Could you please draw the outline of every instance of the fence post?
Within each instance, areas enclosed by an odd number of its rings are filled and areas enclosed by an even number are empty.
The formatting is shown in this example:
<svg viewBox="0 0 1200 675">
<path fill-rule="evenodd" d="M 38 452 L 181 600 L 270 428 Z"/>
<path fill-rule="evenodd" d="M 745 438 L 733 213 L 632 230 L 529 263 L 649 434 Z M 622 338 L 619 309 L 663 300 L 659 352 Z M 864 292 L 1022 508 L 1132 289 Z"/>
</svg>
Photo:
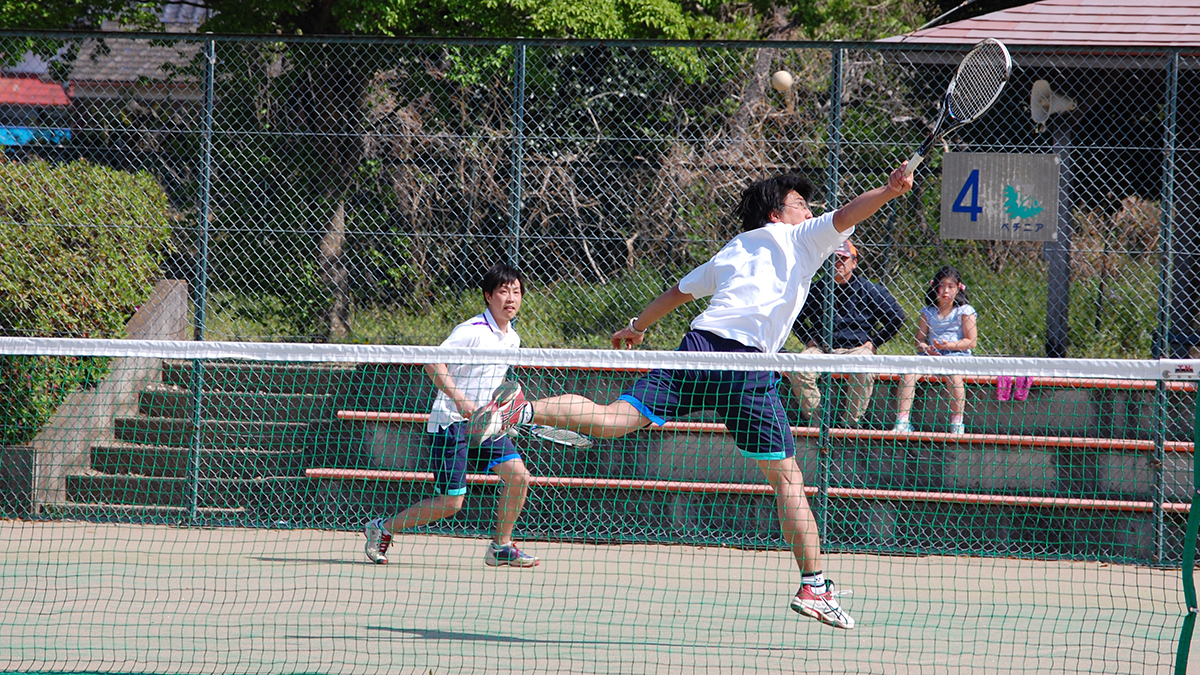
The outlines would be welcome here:
<svg viewBox="0 0 1200 675">
<path fill-rule="evenodd" d="M 510 242 L 508 256 L 510 266 L 519 267 L 521 226 L 523 153 L 523 143 L 526 49 L 525 43 L 518 40 L 515 46 L 514 63 L 513 132 L 511 163 L 512 167 L 510 202 Z"/>
<path fill-rule="evenodd" d="M 1160 266 L 1158 336 L 1153 345 L 1154 357 L 1172 356 L 1170 342 L 1174 260 L 1173 222 L 1176 136 L 1176 120 L 1178 85 L 1179 53 L 1175 52 L 1168 61 L 1166 102 L 1164 126 L 1164 178 L 1161 213 L 1162 260 Z M 1153 497 L 1155 526 L 1154 537 L 1155 561 L 1160 563 L 1165 560 L 1165 516 L 1162 505 L 1165 499 L 1164 465 L 1168 399 L 1164 383 L 1160 381 L 1156 385 L 1153 429 L 1154 451 Z"/>
<path fill-rule="evenodd" d="M 199 223 L 198 255 L 196 277 L 196 324 L 194 330 L 194 339 L 202 342 L 205 338 L 205 324 L 211 195 L 213 117 L 215 77 L 215 43 L 211 35 L 204 42 L 203 112 L 202 133 L 201 180 L 198 211 Z M 187 485 L 188 520 L 192 524 L 198 524 L 200 456 L 202 433 L 203 384 L 203 361 L 195 358 L 192 364 L 192 430 Z"/>
<path fill-rule="evenodd" d="M 1060 159 L 1059 204 L 1057 216 L 1058 224 L 1058 239 L 1044 243 L 1044 250 L 1047 261 L 1046 358 L 1066 358 L 1068 354 L 1069 326 L 1070 266 L 1073 232 L 1073 222 L 1072 218 L 1074 183 L 1072 151 L 1073 129 L 1068 118 L 1056 122 L 1051 133 L 1053 137 L 1053 151 Z"/>
<path fill-rule="evenodd" d="M 837 209 L 839 201 L 840 167 L 840 104 L 842 84 L 843 58 L 843 48 L 836 47 L 831 50 L 831 67 L 828 171 L 826 192 L 827 210 Z M 818 385 L 822 393 L 822 401 L 819 413 L 818 460 L 819 531 L 825 534 L 828 530 L 829 497 L 828 497 L 831 449 L 831 438 L 830 431 L 836 411 L 833 400 L 834 387 L 832 378 L 827 374 L 819 379 Z M 825 344 L 832 347 L 833 341 L 835 285 L 833 281 L 835 256 L 829 256 L 824 263 L 826 278 L 826 289 L 822 331 Z"/>
</svg>

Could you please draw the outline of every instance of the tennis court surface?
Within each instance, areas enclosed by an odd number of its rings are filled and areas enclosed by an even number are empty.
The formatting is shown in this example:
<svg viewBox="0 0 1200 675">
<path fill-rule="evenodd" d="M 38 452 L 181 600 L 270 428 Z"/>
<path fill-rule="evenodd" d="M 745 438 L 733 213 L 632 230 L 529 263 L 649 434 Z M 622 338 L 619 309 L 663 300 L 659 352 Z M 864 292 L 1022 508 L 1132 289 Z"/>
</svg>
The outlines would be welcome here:
<svg viewBox="0 0 1200 675">
<path fill-rule="evenodd" d="M 860 622 L 853 631 L 838 631 L 792 613 L 786 605 L 799 580 L 789 553 L 714 547 L 527 542 L 543 564 L 532 570 L 484 567 L 482 539 L 424 535 L 398 537 L 390 565 L 374 566 L 362 555 L 363 537 L 355 533 L 308 530 L 207 529 L 62 522 L 0 522 L 0 617 L 0 670 L 168 673 L 367 673 L 523 672 L 536 673 L 698 672 L 995 673 L 1037 672 L 1168 673 L 1179 633 L 1181 587 L 1179 571 L 1110 564 L 945 556 L 828 555 L 825 566 L 853 596 L 841 599 Z M 1129 594 L 1123 586 L 1135 583 L 1142 590 Z"/>
</svg>

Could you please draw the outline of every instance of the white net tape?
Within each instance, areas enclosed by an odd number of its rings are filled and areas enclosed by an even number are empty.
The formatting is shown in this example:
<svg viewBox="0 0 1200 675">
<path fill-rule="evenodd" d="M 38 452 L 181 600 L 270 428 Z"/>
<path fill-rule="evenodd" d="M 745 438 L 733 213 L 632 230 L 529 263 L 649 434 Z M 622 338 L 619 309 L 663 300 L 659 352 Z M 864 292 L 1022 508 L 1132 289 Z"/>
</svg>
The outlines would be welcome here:
<svg viewBox="0 0 1200 675">
<path fill-rule="evenodd" d="M 476 349 L 391 345 L 314 344 L 254 342 L 212 342 L 0 337 L 0 355 L 123 357 L 214 360 L 233 359 L 274 362 L 388 363 L 465 363 L 491 365 L 567 367 L 702 369 L 706 370 L 871 373 L 885 372 L 936 375 L 1003 375 L 1085 379 L 1102 378 L 1129 380 L 1194 379 L 1200 368 L 1200 360 L 1168 359 L 1073 359 L 978 357 L 877 356 L 733 353 L 709 353 L 637 350 L 529 349 Z"/>
</svg>

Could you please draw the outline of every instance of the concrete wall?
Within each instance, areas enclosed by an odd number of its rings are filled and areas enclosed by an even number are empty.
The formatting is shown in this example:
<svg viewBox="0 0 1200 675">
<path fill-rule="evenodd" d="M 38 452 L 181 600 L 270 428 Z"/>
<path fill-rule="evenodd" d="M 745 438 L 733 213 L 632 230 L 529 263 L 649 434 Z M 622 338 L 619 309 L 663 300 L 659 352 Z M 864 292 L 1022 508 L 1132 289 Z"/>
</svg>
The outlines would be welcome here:
<svg viewBox="0 0 1200 675">
<path fill-rule="evenodd" d="M 86 472 L 89 468 L 89 448 L 96 441 L 113 440 L 112 427 L 114 415 L 136 415 L 138 392 L 160 376 L 159 359 L 113 359 L 109 375 L 94 388 L 71 393 L 28 447 L 0 448 L 0 492 L 6 484 L 16 513 L 37 514 L 66 500 L 65 483 L 68 475 Z M 131 339 L 189 340 L 188 321 L 188 294 L 186 281 L 165 280 L 157 283 L 150 297 L 137 311 L 127 326 L 126 336 Z"/>
</svg>

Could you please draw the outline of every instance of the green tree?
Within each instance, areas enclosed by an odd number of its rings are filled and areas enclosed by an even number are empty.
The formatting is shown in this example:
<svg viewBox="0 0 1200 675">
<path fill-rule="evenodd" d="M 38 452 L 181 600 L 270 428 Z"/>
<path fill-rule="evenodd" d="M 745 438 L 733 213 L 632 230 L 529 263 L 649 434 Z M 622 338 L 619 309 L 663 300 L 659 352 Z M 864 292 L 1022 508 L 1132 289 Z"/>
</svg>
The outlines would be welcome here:
<svg viewBox="0 0 1200 675">
<path fill-rule="evenodd" d="M 333 43 L 296 49 L 284 39 L 225 50 L 217 65 L 224 92 L 221 113 L 232 128 L 272 132 L 280 123 L 296 133 L 251 147 L 225 148 L 227 165 L 241 174 L 287 175 L 290 197 L 297 206 L 286 216 L 313 223 L 322 233 L 318 240 L 291 242 L 293 250 L 307 247 L 309 265 L 281 265 L 284 287 L 308 289 L 298 305 L 305 316 L 294 333 L 343 338 L 350 333 L 351 281 L 346 260 L 351 199 L 366 192 L 383 205 L 403 199 L 399 184 L 380 174 L 380 139 L 390 134 L 370 134 L 387 80 L 398 62 L 377 44 Z M 193 0 L 212 13 L 199 31 L 292 35 L 424 35 L 454 37 L 686 38 L 792 40 L 810 38 L 871 37 L 921 18 L 915 1 L 870 6 L 863 0 L 813 0 L 808 2 L 680 0 L 341 0 Z M 587 67 L 572 74 L 531 62 L 531 79 L 540 67 L 545 71 L 543 93 L 560 97 L 564 105 L 547 107 L 540 121 L 534 112 L 529 122 L 551 130 L 585 122 L 603 106 L 639 100 L 668 82 L 706 82 L 707 91 L 726 91 L 728 106 L 705 111 L 699 116 L 722 127 L 712 132 L 735 141 L 715 163 L 736 163 L 752 156 L 769 90 L 765 82 L 782 57 L 779 50 L 768 48 L 743 52 L 752 62 L 730 67 L 740 56 L 719 66 L 686 49 L 653 50 L 657 64 L 637 65 L 620 54 L 599 63 L 586 50 L 576 58 Z M 34 3 L 0 0 L 0 27 L 50 29 L 99 27 L 107 19 L 144 31 L 163 28 L 158 19 L 166 1 L 52 0 Z M 425 62 L 437 71 L 430 88 L 501 81 L 511 69 L 511 47 L 485 49 L 428 48 Z M 28 39 L 0 41 L 4 59 L 12 61 L 29 49 L 51 55 L 64 43 Z M 425 259 L 408 250 L 414 261 L 407 276 L 420 282 L 429 275 L 416 261 Z M 431 113 L 448 131 L 456 127 L 454 110 Z M 244 255 L 275 244 L 251 239 L 240 243 Z M 572 189 L 574 176 L 564 173 L 564 194 Z M 283 75 L 261 76 L 282 62 Z M 491 104 L 504 98 L 504 86 L 497 86 Z M 606 274 L 585 254 L 600 279 Z M 252 261 L 240 269 L 254 274 Z M 414 175 L 405 188 L 423 179 Z M 244 217 L 255 218 L 247 204 Z M 489 129 L 503 130 L 503 120 Z M 631 242 L 636 231 L 621 236 Z M 610 74 L 600 81 L 602 67 Z"/>
</svg>

